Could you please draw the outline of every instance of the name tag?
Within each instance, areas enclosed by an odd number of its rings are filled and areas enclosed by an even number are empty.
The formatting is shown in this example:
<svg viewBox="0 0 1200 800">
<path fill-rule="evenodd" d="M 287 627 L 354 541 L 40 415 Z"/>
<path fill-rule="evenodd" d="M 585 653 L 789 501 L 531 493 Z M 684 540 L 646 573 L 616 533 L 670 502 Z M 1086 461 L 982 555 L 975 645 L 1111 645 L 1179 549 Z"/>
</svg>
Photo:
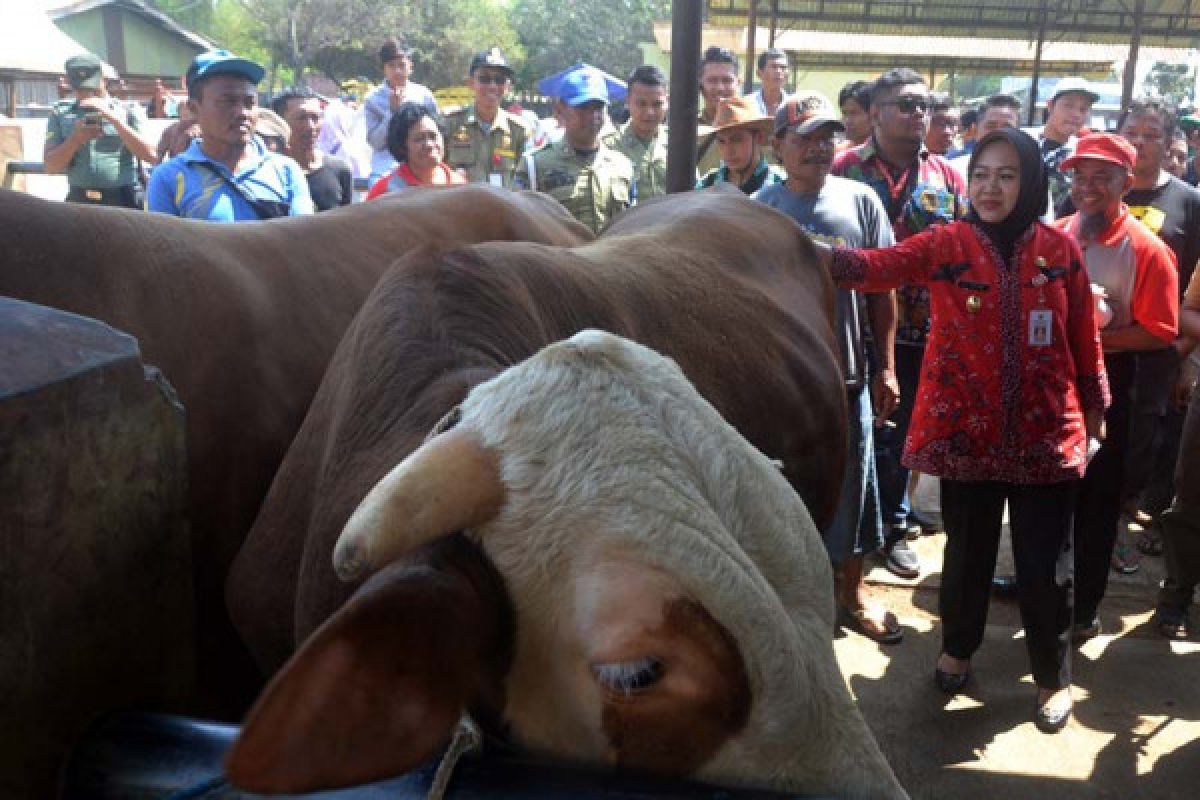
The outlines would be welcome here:
<svg viewBox="0 0 1200 800">
<path fill-rule="evenodd" d="M 1038 309 L 1030 312 L 1029 323 L 1029 332 L 1028 345 L 1038 347 L 1050 346 L 1052 342 L 1052 333 L 1053 313 L 1047 309 Z"/>
<path fill-rule="evenodd" d="M 488 174 L 488 184 L 497 188 L 503 188 L 503 176 L 495 173 Z"/>
<path fill-rule="evenodd" d="M 511 159 L 515 157 L 515 150 L 509 149 L 498 148 L 493 151 L 494 155 L 502 157 Z"/>
</svg>

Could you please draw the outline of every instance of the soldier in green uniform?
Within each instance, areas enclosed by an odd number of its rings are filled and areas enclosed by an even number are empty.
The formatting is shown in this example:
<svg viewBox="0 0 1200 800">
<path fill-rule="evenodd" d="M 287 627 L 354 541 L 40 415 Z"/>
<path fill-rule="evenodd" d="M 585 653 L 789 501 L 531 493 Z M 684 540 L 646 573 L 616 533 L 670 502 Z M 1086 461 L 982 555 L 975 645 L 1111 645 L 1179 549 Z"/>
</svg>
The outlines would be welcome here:
<svg viewBox="0 0 1200 800">
<path fill-rule="evenodd" d="M 155 150 L 140 134 L 144 116 L 136 103 L 127 104 L 109 95 L 101 61 L 91 54 L 69 58 L 65 64 L 65 70 L 76 97 L 56 102 L 49 115 L 43 158 L 45 171 L 50 174 L 66 173 L 69 187 L 67 200 L 72 202 L 142 208 L 142 190 L 137 161 L 152 165 L 157 161 Z"/>
<path fill-rule="evenodd" d="M 630 112 L 630 118 L 621 128 L 604 138 L 604 143 L 626 156 L 633 164 L 636 172 L 638 199 L 642 200 L 666 194 L 667 148 L 667 133 L 663 124 L 667 113 L 667 79 L 662 70 L 655 66 L 643 65 L 635 69 L 628 80 L 628 93 L 626 104 Z"/>
<path fill-rule="evenodd" d="M 446 115 L 443 128 L 446 145 L 446 162 L 453 168 L 461 170 L 472 183 L 487 183 L 498 187 L 511 188 L 515 168 L 531 136 L 531 128 L 525 120 L 501 108 L 501 103 L 511 86 L 513 71 L 499 49 L 494 47 L 474 56 L 470 65 L 468 83 L 474 91 L 475 103 L 460 111 Z"/>
<path fill-rule="evenodd" d="M 605 122 L 608 92 L 603 75 L 592 67 L 583 67 L 567 75 L 561 82 L 555 109 L 563 127 L 563 138 L 524 155 L 517 168 L 514 184 L 517 188 L 534 189 L 548 194 L 562 204 L 569 213 L 595 233 L 599 233 L 619 213 L 632 205 L 637 197 L 633 166 L 628 158 L 603 144 L 599 136 Z"/>
</svg>

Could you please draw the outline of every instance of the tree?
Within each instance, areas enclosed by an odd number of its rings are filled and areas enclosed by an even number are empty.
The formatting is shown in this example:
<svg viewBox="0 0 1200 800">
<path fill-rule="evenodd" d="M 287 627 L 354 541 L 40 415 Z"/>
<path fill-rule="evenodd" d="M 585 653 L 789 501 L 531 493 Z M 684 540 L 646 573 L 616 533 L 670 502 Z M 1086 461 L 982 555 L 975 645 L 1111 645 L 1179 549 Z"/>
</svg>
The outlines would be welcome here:
<svg viewBox="0 0 1200 800">
<path fill-rule="evenodd" d="M 1163 62 L 1155 62 L 1143 83 L 1143 87 L 1147 94 L 1167 100 L 1177 106 L 1191 105 L 1195 84 L 1195 72 L 1186 64 L 1174 64 Z"/>
<path fill-rule="evenodd" d="M 623 78 L 643 61 L 639 44 L 652 39 L 653 20 L 670 16 L 670 0 L 611 0 L 601 3 L 564 3 L 557 0 L 514 0 L 511 16 L 527 55 L 524 65 L 517 73 L 518 85 L 533 86 L 538 79 L 557 72 L 579 61 L 584 61 Z"/>
</svg>

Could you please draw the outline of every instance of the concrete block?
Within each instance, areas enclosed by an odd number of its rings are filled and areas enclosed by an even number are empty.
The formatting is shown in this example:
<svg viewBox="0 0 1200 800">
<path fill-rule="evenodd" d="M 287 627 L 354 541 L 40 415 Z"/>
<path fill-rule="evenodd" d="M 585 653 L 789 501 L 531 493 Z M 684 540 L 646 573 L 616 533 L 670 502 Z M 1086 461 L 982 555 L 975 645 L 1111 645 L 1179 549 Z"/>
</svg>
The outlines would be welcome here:
<svg viewBox="0 0 1200 800">
<path fill-rule="evenodd" d="M 194 607 L 191 550 L 185 510 L 186 476 L 184 411 L 161 373 L 141 362 L 137 340 L 95 320 L 0 297 L 0 797 L 52 797 L 56 772 L 72 742 L 96 716 L 121 708 L 179 709 L 194 685 Z"/>
</svg>

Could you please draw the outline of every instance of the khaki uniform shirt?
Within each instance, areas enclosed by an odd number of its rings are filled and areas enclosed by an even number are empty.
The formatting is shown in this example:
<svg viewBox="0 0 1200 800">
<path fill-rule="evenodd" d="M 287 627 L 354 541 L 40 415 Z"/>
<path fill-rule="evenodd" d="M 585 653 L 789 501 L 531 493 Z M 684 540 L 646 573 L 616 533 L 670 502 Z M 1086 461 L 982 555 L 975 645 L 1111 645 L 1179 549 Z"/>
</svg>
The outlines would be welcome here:
<svg viewBox="0 0 1200 800">
<path fill-rule="evenodd" d="M 67 167 L 66 174 L 70 188 L 83 189 L 113 189 L 139 183 L 137 162 L 132 152 L 125 146 L 113 125 L 105 120 L 103 124 L 104 135 L 85 143 L 78 149 Z M 81 125 L 87 110 L 79 106 L 76 99 L 55 102 L 47 121 L 46 144 L 52 147 L 62 144 L 72 133 L 76 125 Z M 126 124 L 135 131 L 141 131 L 143 117 L 137 104 L 126 104 L 111 95 L 105 101 L 110 109 L 115 111 L 124 110 Z"/>
<path fill-rule="evenodd" d="M 640 139 L 632 130 L 629 122 L 603 140 L 605 144 L 628 158 L 634 166 L 637 180 L 637 200 L 644 200 L 666 194 L 667 152 L 667 134 L 665 128 L 661 127 L 655 136 L 648 141 Z"/>
<path fill-rule="evenodd" d="M 564 138 L 547 144 L 522 158 L 515 175 L 514 186 L 518 188 L 536 189 L 553 197 L 575 218 L 597 234 L 620 212 L 632 205 L 636 190 L 633 166 L 627 157 L 602 144 L 595 153 L 580 154 Z"/>
<path fill-rule="evenodd" d="M 531 138 L 531 129 L 523 119 L 500 108 L 490 129 L 486 130 L 473 105 L 463 110 L 446 116 L 444 123 L 444 134 L 446 149 L 446 163 L 453 168 L 462 170 L 471 183 L 488 183 L 497 187 L 511 188 L 514 172 L 527 143 Z"/>
</svg>

